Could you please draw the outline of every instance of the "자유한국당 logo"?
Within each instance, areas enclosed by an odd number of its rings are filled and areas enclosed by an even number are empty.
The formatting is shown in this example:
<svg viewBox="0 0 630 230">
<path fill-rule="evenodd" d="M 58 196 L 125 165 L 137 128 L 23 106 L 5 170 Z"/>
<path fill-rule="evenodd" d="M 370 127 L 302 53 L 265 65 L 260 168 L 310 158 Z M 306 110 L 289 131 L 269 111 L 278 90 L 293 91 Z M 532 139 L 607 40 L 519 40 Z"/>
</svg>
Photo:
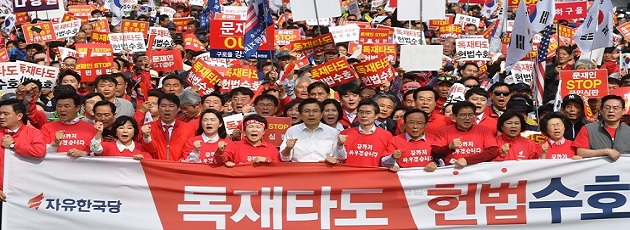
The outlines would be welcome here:
<svg viewBox="0 0 630 230">
<path fill-rule="evenodd" d="M 38 210 L 43 202 L 46 204 L 45 209 L 48 210 L 68 212 L 96 212 L 109 213 L 116 214 L 121 212 L 122 201 L 118 200 L 87 199 L 81 199 L 67 198 L 63 199 L 57 198 L 53 198 L 45 199 L 44 194 L 40 192 L 40 194 L 28 200 L 27 204 L 29 205 L 29 208 L 33 208 L 36 210 Z"/>
<path fill-rule="evenodd" d="M 44 197 L 43 193 L 40 193 L 40 194 L 28 200 L 29 209 L 30 208 L 35 208 L 33 209 L 38 210 Z"/>
</svg>

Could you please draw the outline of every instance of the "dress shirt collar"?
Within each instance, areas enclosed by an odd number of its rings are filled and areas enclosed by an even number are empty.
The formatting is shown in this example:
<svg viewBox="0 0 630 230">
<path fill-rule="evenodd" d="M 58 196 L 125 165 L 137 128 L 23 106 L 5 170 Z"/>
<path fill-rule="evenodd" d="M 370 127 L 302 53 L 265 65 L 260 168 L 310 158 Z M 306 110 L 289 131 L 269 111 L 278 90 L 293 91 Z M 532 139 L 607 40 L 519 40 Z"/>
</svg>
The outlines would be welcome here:
<svg viewBox="0 0 630 230">
<path fill-rule="evenodd" d="M 73 125 L 79 122 L 80 120 L 80 119 L 78 116 L 72 120 L 68 121 L 68 122 L 61 120 L 60 119 L 61 123 L 68 125 Z"/>
<path fill-rule="evenodd" d="M 214 143 L 218 141 L 219 140 L 219 136 L 220 135 L 216 134 L 212 137 L 208 137 L 205 133 L 202 133 L 202 139 L 204 143 Z"/>
<path fill-rule="evenodd" d="M 129 146 L 125 146 L 124 144 L 117 140 L 116 142 L 117 150 L 118 148 L 119 152 L 123 152 L 126 148 L 127 149 L 131 152 L 133 152 L 135 148 L 135 142 L 134 144 L 133 140 Z"/>
<path fill-rule="evenodd" d="M 405 133 L 405 135 L 407 142 L 414 141 L 420 141 L 418 140 L 426 141 L 426 134 L 423 134 L 420 138 L 415 140 L 413 139 L 412 138 L 408 133 Z"/>
<path fill-rule="evenodd" d="M 552 145 L 561 145 L 565 143 L 566 139 L 563 137 L 558 141 L 554 141 L 550 138 L 548 138 L 549 144 Z"/>
<path fill-rule="evenodd" d="M 373 134 L 375 132 L 377 127 L 375 126 L 377 125 L 373 125 L 371 129 L 367 131 L 365 131 L 360 127 L 362 126 L 359 126 L 357 127 L 359 131 L 360 134 L 368 134 L 366 135 Z"/>
</svg>

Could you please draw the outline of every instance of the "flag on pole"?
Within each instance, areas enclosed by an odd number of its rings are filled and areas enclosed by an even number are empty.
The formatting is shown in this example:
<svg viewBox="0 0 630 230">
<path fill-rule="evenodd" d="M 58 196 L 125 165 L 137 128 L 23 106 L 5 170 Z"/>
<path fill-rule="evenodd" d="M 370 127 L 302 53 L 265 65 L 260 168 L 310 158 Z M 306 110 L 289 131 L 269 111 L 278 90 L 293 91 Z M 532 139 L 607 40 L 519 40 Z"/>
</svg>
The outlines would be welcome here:
<svg viewBox="0 0 630 230">
<path fill-rule="evenodd" d="M 501 9 L 498 16 L 496 21 L 497 25 L 491 33 L 490 44 L 489 53 L 501 53 L 502 47 L 502 37 L 506 36 L 507 30 L 507 0 L 502 0 Z"/>
<path fill-rule="evenodd" d="M 576 44 L 582 53 L 586 53 L 599 48 L 607 47 L 611 47 L 613 43 L 612 38 L 613 20 L 612 16 L 613 12 L 612 4 L 610 0 L 596 0 L 590 8 L 584 21 L 577 30 L 573 38 Z"/>
<path fill-rule="evenodd" d="M 531 29 L 533 33 L 537 33 L 541 31 L 546 27 L 553 24 L 555 16 L 555 4 L 554 0 L 539 0 L 536 5 L 534 9 L 530 13 Z"/>
<path fill-rule="evenodd" d="M 497 10 L 498 6 L 497 2 L 494 0 L 486 0 L 482 10 L 481 11 L 481 15 L 487 18 L 488 18 Z"/>
<path fill-rule="evenodd" d="M 514 26 L 511 36 L 506 59 L 506 71 L 509 71 L 514 64 L 519 61 L 524 57 L 531 51 L 532 47 L 532 36 L 530 30 L 530 22 L 527 11 L 524 1 L 520 1 L 516 15 Z"/>
<path fill-rule="evenodd" d="M 199 15 L 200 27 L 203 28 L 208 29 L 210 24 L 209 20 L 214 18 L 215 13 L 221 13 L 221 5 L 218 0 L 208 0 L 204 8 L 200 14 Z"/>
<path fill-rule="evenodd" d="M 252 58 L 254 53 L 257 51 L 260 45 L 265 38 L 265 34 L 266 28 L 274 23 L 272 17 L 271 12 L 269 8 L 269 4 L 268 0 L 250 0 L 248 5 L 247 16 L 245 22 L 244 50 L 244 58 Z"/>
<path fill-rule="evenodd" d="M 119 25 L 122 21 L 123 17 L 123 13 L 121 9 L 122 7 L 122 5 L 121 0 L 106 0 L 104 5 L 109 7 L 108 9 L 112 12 L 113 16 L 112 18 L 111 25 L 114 26 Z M 106 3 L 109 2 L 109 4 Z"/>
<path fill-rule="evenodd" d="M 546 61 L 550 39 L 551 31 L 554 25 L 549 25 L 545 27 L 538 51 L 537 58 L 534 65 L 535 75 L 534 84 L 531 85 L 534 98 L 535 105 L 541 105 L 543 101 L 544 89 L 544 83 L 546 67 Z"/>
<path fill-rule="evenodd" d="M 561 111 L 562 106 L 562 102 L 561 91 L 562 80 L 559 80 L 558 85 L 558 86 L 554 101 L 554 112 L 558 112 Z"/>
</svg>

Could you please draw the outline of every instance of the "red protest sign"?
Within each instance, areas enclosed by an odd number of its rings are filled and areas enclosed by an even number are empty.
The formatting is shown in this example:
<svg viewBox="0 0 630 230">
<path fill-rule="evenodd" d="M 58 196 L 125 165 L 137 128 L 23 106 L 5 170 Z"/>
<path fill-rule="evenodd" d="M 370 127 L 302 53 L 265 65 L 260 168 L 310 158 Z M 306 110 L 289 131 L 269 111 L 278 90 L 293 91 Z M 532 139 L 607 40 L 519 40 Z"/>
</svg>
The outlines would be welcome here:
<svg viewBox="0 0 630 230">
<path fill-rule="evenodd" d="M 10 61 L 7 50 L 5 49 L 7 48 L 1 48 L 0 51 L 0 62 L 8 62 Z"/>
<path fill-rule="evenodd" d="M 508 0 L 508 6 L 512 8 L 517 8 L 521 0 Z M 527 6 L 531 5 L 535 5 L 538 1 L 539 0 L 523 0 L 521 1 L 525 1 L 525 5 Z M 478 0 L 482 2 L 479 4 L 484 4 L 485 1 L 483 0 Z"/>
<path fill-rule="evenodd" d="M 18 25 L 28 23 L 30 22 L 30 17 L 29 12 L 18 12 L 20 13 L 15 13 L 15 19 L 16 17 L 15 25 Z"/>
<path fill-rule="evenodd" d="M 355 43 L 349 43 L 348 53 L 353 53 L 360 50 L 360 51 L 366 58 L 366 60 L 372 60 L 377 59 L 383 56 L 387 56 L 390 63 L 395 63 L 397 56 L 397 45 L 389 43 L 390 44 L 365 44 L 359 45 Z"/>
<path fill-rule="evenodd" d="M 87 43 L 77 43 L 79 44 L 75 44 L 75 48 L 78 54 L 81 58 L 86 56 L 89 52 L 92 56 L 113 56 L 113 49 L 111 44 L 88 43 Z"/>
<path fill-rule="evenodd" d="M 555 5 L 556 10 L 555 11 L 555 15 L 554 20 L 558 20 L 581 19 L 585 18 L 587 14 L 587 1 L 578 1 L 576 2 L 556 2 Z"/>
<path fill-rule="evenodd" d="M 173 18 L 173 22 L 176 26 L 176 32 L 179 33 L 183 33 L 185 30 L 186 32 L 187 24 L 187 23 L 193 20 L 195 18 L 191 17 L 187 17 L 183 18 Z M 193 33 L 194 31 L 190 32 Z"/>
<path fill-rule="evenodd" d="M 380 86 L 384 80 L 391 81 L 394 76 L 394 72 L 389 61 L 385 56 L 381 58 L 369 61 L 355 64 L 354 67 L 359 78 L 362 84 L 367 88 L 375 88 Z"/>
<path fill-rule="evenodd" d="M 197 59 L 193 64 L 190 69 L 188 77 L 186 78 L 186 82 L 190 85 L 199 86 L 198 95 L 206 95 L 214 92 L 215 85 L 219 83 L 221 79 L 221 75 L 211 66 L 207 63 L 200 59 Z M 153 51 L 156 52 L 161 52 L 159 51 Z"/>
<path fill-rule="evenodd" d="M 362 28 L 360 29 L 359 38 L 359 42 L 362 43 L 389 43 L 390 37 L 390 31 L 387 29 L 370 29 Z"/>
<path fill-rule="evenodd" d="M 91 23 L 90 24 L 93 28 L 93 32 L 97 32 L 106 33 L 106 34 L 110 33 L 108 21 L 106 19 L 102 19 Z"/>
<path fill-rule="evenodd" d="M 561 87 L 561 96 L 563 97 L 569 94 L 574 94 L 583 95 L 589 98 L 599 98 L 608 95 L 608 73 L 606 69 L 595 69 L 591 70 L 564 70 L 560 71 Z"/>
<path fill-rule="evenodd" d="M 293 41 L 300 40 L 302 36 L 301 35 L 298 29 L 291 29 L 289 30 L 276 30 L 274 35 L 275 39 L 275 44 L 282 46 L 287 45 L 288 45 Z"/>
<path fill-rule="evenodd" d="M 109 33 L 93 31 L 91 36 L 91 40 L 90 41 L 94 43 L 110 44 L 109 36 Z"/>
<path fill-rule="evenodd" d="M 263 138 L 264 141 L 277 147 L 281 145 L 284 138 L 284 135 L 288 129 L 291 125 L 291 118 L 287 117 L 265 117 L 268 123 L 267 129 Z"/>
<path fill-rule="evenodd" d="M 214 19 L 225 20 L 245 20 L 239 15 L 229 14 L 217 13 L 216 15 L 215 13 Z"/>
<path fill-rule="evenodd" d="M 93 82 L 98 75 L 107 74 L 111 74 L 114 60 L 112 56 L 94 56 L 90 57 L 78 58 L 75 69 L 82 77 L 81 82 Z"/>
<path fill-rule="evenodd" d="M 233 66 L 228 69 L 224 76 L 221 88 L 221 92 L 230 92 L 233 88 L 244 87 L 249 88 L 253 90 L 257 90 L 260 85 L 258 80 L 257 69 L 251 66 L 242 66 Z"/>
<path fill-rule="evenodd" d="M 149 24 L 150 23 L 146 21 L 126 20 L 122 20 L 121 27 L 121 31 L 122 33 L 135 32 L 139 32 L 143 33 L 145 39 L 148 38 Z"/>
<path fill-rule="evenodd" d="M 89 18 L 91 18 L 91 13 L 95 8 L 91 5 L 74 5 L 72 6 L 68 6 L 68 12 L 72 14 L 73 16 L 81 19 L 83 23 L 87 23 Z"/>
<path fill-rule="evenodd" d="M 430 19 L 429 22 L 429 28 L 434 29 L 436 29 L 443 26 L 447 26 L 447 25 L 451 24 L 451 23 L 449 19 Z"/>
<path fill-rule="evenodd" d="M 25 40 L 27 44 L 42 42 L 48 42 L 57 40 L 56 34 L 53 29 L 53 22 L 41 22 L 36 24 L 28 24 L 22 25 L 22 30 L 24 34 Z"/>
<path fill-rule="evenodd" d="M 449 37 L 453 37 L 458 38 L 462 35 L 462 29 L 461 25 L 456 25 L 450 24 L 452 25 L 443 26 L 439 27 L 439 30 L 440 38 L 445 39 Z"/>
<path fill-rule="evenodd" d="M 217 58 L 243 58 L 244 42 L 244 37 L 245 21 L 239 20 L 211 20 L 210 25 L 210 34 L 216 35 L 209 41 L 210 49 L 210 56 Z M 273 43 L 275 30 L 273 26 L 269 26 L 266 30 L 266 38 L 261 43 L 257 52 L 253 55 L 259 59 L 271 59 L 275 50 Z"/>
<path fill-rule="evenodd" d="M 626 23 L 620 25 L 616 27 L 620 33 L 624 36 L 626 40 L 630 40 L 630 22 L 626 22 Z"/>
<path fill-rule="evenodd" d="M 158 50 L 156 51 L 150 51 L 150 55 L 152 59 L 152 70 L 161 71 L 174 71 L 183 69 L 183 64 L 181 52 L 180 50 Z"/>
<path fill-rule="evenodd" d="M 609 94 L 613 95 L 617 95 L 622 97 L 624 99 L 625 103 L 625 110 L 624 114 L 630 115 L 630 87 L 621 87 L 616 89 L 610 90 Z"/>
<path fill-rule="evenodd" d="M 324 63 L 316 66 L 311 69 L 312 79 L 323 82 L 327 84 L 331 87 L 334 87 L 351 81 L 356 80 L 356 78 L 346 58 L 342 57 Z"/>
<path fill-rule="evenodd" d="M 303 52 L 307 55 L 311 55 L 314 53 L 329 51 L 336 51 L 337 49 L 335 45 L 334 39 L 332 33 L 327 33 L 327 34 L 317 37 L 311 39 L 299 40 L 292 42 L 289 49 L 296 52 Z"/>
<path fill-rule="evenodd" d="M 71 14 L 70 12 L 66 12 L 61 19 L 61 22 L 65 22 L 77 20 L 81 20 L 81 18 L 76 17 Z"/>
<path fill-rule="evenodd" d="M 184 48 L 187 50 L 198 51 L 196 52 L 204 51 L 206 50 L 203 43 L 197 38 L 195 34 L 189 33 L 184 35 Z"/>
</svg>

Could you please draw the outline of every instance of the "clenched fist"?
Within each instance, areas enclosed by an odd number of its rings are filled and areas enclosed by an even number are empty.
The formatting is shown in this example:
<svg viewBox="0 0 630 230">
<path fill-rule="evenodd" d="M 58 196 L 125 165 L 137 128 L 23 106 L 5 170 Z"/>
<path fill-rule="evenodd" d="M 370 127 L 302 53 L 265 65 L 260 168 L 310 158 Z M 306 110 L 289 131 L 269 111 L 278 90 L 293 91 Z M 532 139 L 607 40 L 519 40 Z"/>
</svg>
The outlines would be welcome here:
<svg viewBox="0 0 630 230">
<path fill-rule="evenodd" d="M 399 150 L 395 150 L 392 154 L 392 158 L 397 159 L 399 159 L 400 158 L 402 154 L 402 150 L 398 149 Z"/>
<path fill-rule="evenodd" d="M 194 147 L 194 149 L 197 153 L 198 152 L 200 151 L 201 143 L 201 142 L 202 141 L 198 140 L 193 143 Z"/>
<path fill-rule="evenodd" d="M 286 147 L 286 148 L 290 149 L 294 148 L 295 145 L 298 139 L 296 138 L 289 138 L 288 140 L 287 138 Z"/>
<path fill-rule="evenodd" d="M 219 152 L 223 152 L 224 151 L 226 146 L 227 146 L 227 143 L 224 141 L 220 141 L 218 144 L 218 150 Z"/>
<path fill-rule="evenodd" d="M 143 134 L 144 139 L 145 138 L 149 138 L 150 136 L 151 129 L 151 125 L 147 124 L 145 125 L 143 125 L 141 129 Z"/>
<path fill-rule="evenodd" d="M 449 148 L 453 150 L 461 147 L 462 145 L 462 138 L 460 137 L 458 138 L 453 139 L 453 141 L 449 144 Z"/>
<path fill-rule="evenodd" d="M 338 137 L 338 146 L 343 146 L 347 140 L 348 135 L 340 134 Z"/>
<path fill-rule="evenodd" d="M 510 147 L 510 144 L 508 143 L 506 143 L 502 145 L 501 148 L 502 148 L 501 155 L 503 157 L 505 157 L 509 151 Z"/>
</svg>

